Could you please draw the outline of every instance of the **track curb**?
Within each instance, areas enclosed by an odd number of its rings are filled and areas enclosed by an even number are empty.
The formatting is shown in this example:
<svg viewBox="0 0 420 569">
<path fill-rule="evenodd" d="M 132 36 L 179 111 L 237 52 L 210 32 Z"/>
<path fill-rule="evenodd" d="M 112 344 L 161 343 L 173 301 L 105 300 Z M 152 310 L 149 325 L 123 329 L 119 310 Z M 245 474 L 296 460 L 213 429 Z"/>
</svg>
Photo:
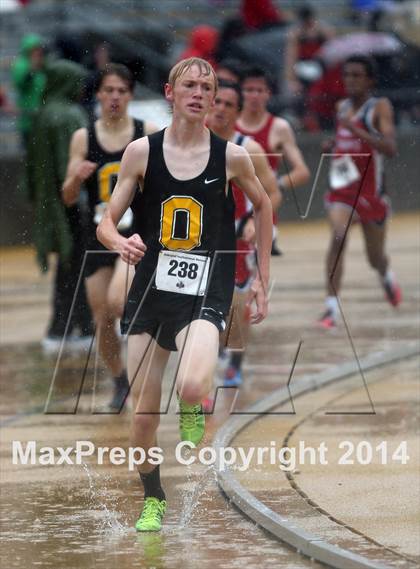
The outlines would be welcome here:
<svg viewBox="0 0 420 569">
<path fill-rule="evenodd" d="M 271 510 L 246 489 L 235 479 L 234 472 L 228 469 L 220 471 L 220 464 L 218 460 L 215 465 L 219 485 L 228 498 L 246 515 L 277 538 L 293 547 L 306 556 L 338 569 L 385 569 L 385 565 L 374 562 L 363 556 L 331 544 L 314 534 L 308 533 L 293 522 Z M 323 387 L 331 383 L 347 379 L 361 370 L 365 372 L 420 354 L 420 346 L 411 342 L 409 345 L 385 352 L 375 352 L 357 361 L 350 361 L 315 374 L 304 376 L 289 386 L 274 391 L 267 396 L 230 419 L 217 431 L 212 443 L 216 450 L 228 446 L 235 437 L 246 427 L 258 418 L 278 406 L 312 391 Z"/>
</svg>

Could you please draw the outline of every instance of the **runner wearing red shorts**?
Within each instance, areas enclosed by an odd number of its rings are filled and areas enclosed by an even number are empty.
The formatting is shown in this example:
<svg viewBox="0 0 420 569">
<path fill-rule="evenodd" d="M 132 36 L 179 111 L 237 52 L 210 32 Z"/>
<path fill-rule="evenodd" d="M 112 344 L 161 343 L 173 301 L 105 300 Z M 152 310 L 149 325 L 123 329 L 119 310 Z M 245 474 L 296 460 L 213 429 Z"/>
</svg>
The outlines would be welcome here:
<svg viewBox="0 0 420 569">
<path fill-rule="evenodd" d="M 368 260 L 370 264 L 378 273 L 388 301 L 395 307 L 401 302 L 401 291 L 389 266 L 389 260 L 385 252 L 386 223 L 389 212 L 389 201 L 385 191 L 383 166 L 384 156 L 391 157 L 396 153 L 395 132 L 392 107 L 389 99 L 372 97 L 375 73 L 373 63 L 365 56 L 355 56 L 348 59 L 344 66 L 344 81 L 349 98 L 342 101 L 338 106 L 336 134 L 332 151 L 333 155 L 330 168 L 329 183 L 330 188 L 325 197 L 325 203 L 332 232 L 327 258 L 327 287 L 326 310 L 319 322 L 322 327 L 332 328 L 337 325 L 339 310 L 337 298 L 340 292 L 343 269 L 343 256 L 345 249 L 347 232 L 353 222 L 359 221 L 362 226 Z"/>
<path fill-rule="evenodd" d="M 248 338 L 249 328 L 249 309 L 247 305 L 249 287 L 255 275 L 256 270 L 255 237 L 255 228 L 252 204 L 242 190 L 237 185 L 231 184 L 235 203 L 236 254 L 235 273 L 235 288 L 233 304 L 233 313 L 228 330 L 228 343 L 231 349 L 229 363 L 225 373 L 224 382 L 224 387 L 237 387 L 242 383 L 241 366 Z M 214 104 L 207 116 L 207 126 L 220 137 L 233 143 L 244 147 L 249 154 L 257 176 L 270 199 L 273 209 L 277 209 L 281 200 L 281 195 L 276 183 L 276 179 L 261 145 L 250 137 L 246 136 L 235 130 L 235 123 L 242 108 L 243 100 L 240 86 L 236 83 L 221 80 L 219 84 Z"/>
</svg>

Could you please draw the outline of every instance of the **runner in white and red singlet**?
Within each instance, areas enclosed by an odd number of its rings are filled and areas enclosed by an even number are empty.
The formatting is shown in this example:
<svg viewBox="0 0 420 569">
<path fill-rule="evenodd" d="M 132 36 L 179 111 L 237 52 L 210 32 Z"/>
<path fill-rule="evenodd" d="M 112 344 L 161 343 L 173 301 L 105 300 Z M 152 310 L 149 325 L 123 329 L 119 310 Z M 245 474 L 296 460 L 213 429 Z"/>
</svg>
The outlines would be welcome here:
<svg viewBox="0 0 420 569">
<path fill-rule="evenodd" d="M 359 221 L 362 227 L 369 263 L 379 274 L 386 298 L 395 308 L 401 301 L 401 290 L 389 266 L 389 260 L 385 252 L 386 221 L 389 213 L 389 202 L 385 190 L 383 161 L 385 156 L 392 157 L 396 152 L 395 132 L 392 106 L 389 100 L 372 96 L 375 75 L 373 62 L 363 56 L 353 56 L 344 64 L 344 81 L 349 98 L 342 101 L 338 106 L 336 136 L 333 144 L 329 180 L 329 190 L 325 197 L 325 201 L 332 233 L 327 259 L 327 288 L 326 311 L 318 322 L 324 328 L 336 327 L 339 313 L 338 297 L 341 285 L 343 269 L 343 258 L 347 232 L 353 222 Z"/>
<path fill-rule="evenodd" d="M 236 254 L 235 274 L 235 288 L 233 306 L 234 313 L 229 328 L 229 345 L 233 345 L 235 350 L 231 352 L 223 383 L 225 387 L 238 387 L 242 382 L 241 366 L 247 343 L 249 328 L 249 309 L 246 305 L 249 287 L 256 270 L 255 249 L 255 228 L 252 204 L 242 190 L 236 185 L 232 183 L 232 189 L 235 202 Z M 257 176 L 270 199 L 273 209 L 277 209 L 281 198 L 274 174 L 265 155 L 263 149 L 255 140 L 240 133 L 235 130 L 235 123 L 242 108 L 243 100 L 240 86 L 236 83 L 221 80 L 219 84 L 214 104 L 207 116 L 206 122 L 208 127 L 218 136 L 245 148 L 249 154 Z"/>
</svg>

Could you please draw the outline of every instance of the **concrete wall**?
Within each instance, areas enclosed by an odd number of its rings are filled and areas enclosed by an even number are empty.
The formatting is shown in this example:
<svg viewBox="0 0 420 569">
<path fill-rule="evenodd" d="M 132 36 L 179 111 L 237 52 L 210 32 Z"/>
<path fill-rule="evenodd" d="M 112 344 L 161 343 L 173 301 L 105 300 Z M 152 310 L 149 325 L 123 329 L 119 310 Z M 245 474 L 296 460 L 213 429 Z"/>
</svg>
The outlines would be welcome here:
<svg viewBox="0 0 420 569">
<path fill-rule="evenodd" d="M 21 158 L 17 156 L 9 156 L 1 159 L 0 164 L 0 177 L 1 181 L 0 190 L 0 246 L 7 245 L 26 244 L 31 242 L 31 235 L 33 224 L 33 215 L 32 208 L 27 199 L 23 187 L 23 163 Z"/>
<path fill-rule="evenodd" d="M 22 170 L 22 163 L 19 157 L 7 157 L 0 162 L 2 183 L 0 190 L 1 207 L 0 228 L 0 245 L 23 244 L 30 242 L 33 219 L 31 207 L 25 200 L 19 181 Z M 386 165 L 388 191 L 391 197 L 394 211 L 420 210 L 420 133 L 413 132 L 400 135 L 398 141 L 399 155 Z M 323 137 L 316 135 L 306 135 L 299 138 L 299 143 L 306 160 L 312 173 L 311 181 L 307 186 L 296 191 L 294 200 L 293 193 L 287 191 L 281 213 L 281 220 L 299 220 L 299 211 L 303 215 L 306 211 L 318 165 L 321 157 L 320 146 Z M 309 220 L 324 217 L 323 201 L 323 194 L 327 184 L 327 169 L 326 164 L 321 169 L 317 186 L 314 191 L 312 204 L 308 216 Z"/>
</svg>

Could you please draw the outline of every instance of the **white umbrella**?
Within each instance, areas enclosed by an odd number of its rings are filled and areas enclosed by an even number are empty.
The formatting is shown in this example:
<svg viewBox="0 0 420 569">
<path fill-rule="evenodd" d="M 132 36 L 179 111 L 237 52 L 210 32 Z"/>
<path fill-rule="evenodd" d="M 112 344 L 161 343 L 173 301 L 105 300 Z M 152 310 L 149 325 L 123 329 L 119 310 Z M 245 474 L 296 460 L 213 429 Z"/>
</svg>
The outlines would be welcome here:
<svg viewBox="0 0 420 569">
<path fill-rule="evenodd" d="M 363 55 L 367 56 L 382 55 L 397 53 L 403 49 L 404 44 L 394 36 L 388 33 L 376 32 L 363 32 L 359 33 L 353 33 L 331 39 L 324 44 L 317 55 L 329 66 L 333 66 L 343 61 L 353 55 Z"/>
</svg>

